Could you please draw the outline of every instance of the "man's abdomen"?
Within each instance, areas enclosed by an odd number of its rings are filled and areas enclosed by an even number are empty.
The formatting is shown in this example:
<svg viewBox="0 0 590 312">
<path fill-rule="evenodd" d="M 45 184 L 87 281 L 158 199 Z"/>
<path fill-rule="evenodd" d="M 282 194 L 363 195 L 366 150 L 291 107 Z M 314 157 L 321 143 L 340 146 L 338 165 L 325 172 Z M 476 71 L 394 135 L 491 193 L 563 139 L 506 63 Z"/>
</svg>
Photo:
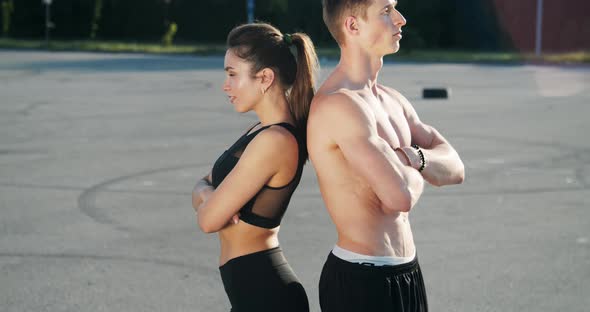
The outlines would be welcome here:
<svg viewBox="0 0 590 312">
<path fill-rule="evenodd" d="M 318 178 L 323 199 L 330 215 L 337 228 L 339 236 L 339 246 L 361 254 L 385 256 L 406 256 L 414 252 L 414 247 L 411 229 L 407 213 L 385 214 L 380 201 L 370 187 L 360 177 L 356 176 L 349 170 L 341 170 L 338 174 L 332 173 L 323 177 L 320 173 Z"/>
</svg>

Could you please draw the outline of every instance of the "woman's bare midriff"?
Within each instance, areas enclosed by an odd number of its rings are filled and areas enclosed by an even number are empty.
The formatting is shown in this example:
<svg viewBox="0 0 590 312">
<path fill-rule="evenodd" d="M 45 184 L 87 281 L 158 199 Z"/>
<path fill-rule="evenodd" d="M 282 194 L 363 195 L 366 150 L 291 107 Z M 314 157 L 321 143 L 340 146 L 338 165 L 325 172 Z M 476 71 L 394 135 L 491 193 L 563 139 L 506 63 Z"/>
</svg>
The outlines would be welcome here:
<svg viewBox="0 0 590 312">
<path fill-rule="evenodd" d="M 279 246 L 278 235 L 279 227 L 271 229 L 267 229 L 251 225 L 241 220 L 237 223 L 239 224 L 229 225 L 219 232 L 221 250 L 219 264 L 221 266 L 231 259 L 256 252 L 273 248 Z"/>
</svg>

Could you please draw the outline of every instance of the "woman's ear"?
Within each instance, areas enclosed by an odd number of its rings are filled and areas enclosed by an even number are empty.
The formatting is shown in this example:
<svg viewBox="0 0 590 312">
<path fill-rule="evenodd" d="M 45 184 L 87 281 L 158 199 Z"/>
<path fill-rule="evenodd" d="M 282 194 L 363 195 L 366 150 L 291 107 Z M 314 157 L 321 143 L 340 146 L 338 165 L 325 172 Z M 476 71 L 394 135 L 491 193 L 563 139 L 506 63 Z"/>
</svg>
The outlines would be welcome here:
<svg viewBox="0 0 590 312">
<path fill-rule="evenodd" d="M 262 93 L 264 93 L 271 87 L 274 82 L 275 78 L 275 74 L 273 70 L 269 68 L 264 68 L 260 73 Z"/>
</svg>

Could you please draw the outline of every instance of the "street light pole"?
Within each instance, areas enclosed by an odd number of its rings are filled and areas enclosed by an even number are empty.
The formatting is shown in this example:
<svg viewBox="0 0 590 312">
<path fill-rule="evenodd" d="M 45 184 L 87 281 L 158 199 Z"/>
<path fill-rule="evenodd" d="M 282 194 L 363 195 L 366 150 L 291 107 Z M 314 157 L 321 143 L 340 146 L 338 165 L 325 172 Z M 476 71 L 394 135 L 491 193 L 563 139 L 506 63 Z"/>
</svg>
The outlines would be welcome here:
<svg viewBox="0 0 590 312">
<path fill-rule="evenodd" d="M 165 5 L 164 20 L 165 28 L 169 28 L 168 27 L 170 23 L 169 18 L 169 7 L 172 0 L 164 0 Z"/>
<path fill-rule="evenodd" d="M 255 0 L 247 0 L 247 7 L 248 23 L 252 23 L 254 20 L 254 14 L 255 4 Z"/>
<path fill-rule="evenodd" d="M 50 33 L 51 23 L 51 19 L 50 14 L 51 14 L 50 10 L 50 6 L 52 2 L 52 0 L 43 0 L 44 3 L 46 7 L 46 11 L 45 31 L 45 35 L 46 47 L 49 48 Z"/>
<path fill-rule="evenodd" d="M 536 56 L 540 56 L 542 51 L 542 29 L 543 7 L 543 0 L 537 0 L 537 9 L 536 30 L 535 52 Z"/>
</svg>

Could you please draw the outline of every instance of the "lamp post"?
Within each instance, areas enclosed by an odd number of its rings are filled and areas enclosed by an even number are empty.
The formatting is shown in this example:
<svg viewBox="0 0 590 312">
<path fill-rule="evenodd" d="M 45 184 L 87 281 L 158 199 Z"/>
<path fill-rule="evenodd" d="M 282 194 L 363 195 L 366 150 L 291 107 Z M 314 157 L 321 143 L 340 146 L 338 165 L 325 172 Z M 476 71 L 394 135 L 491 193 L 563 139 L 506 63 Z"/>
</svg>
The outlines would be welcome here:
<svg viewBox="0 0 590 312">
<path fill-rule="evenodd" d="M 169 24 L 170 24 L 169 17 L 169 7 L 172 0 L 164 0 L 165 5 L 164 22 L 166 28 L 168 28 Z"/>
<path fill-rule="evenodd" d="M 51 14 L 50 10 L 50 6 L 52 2 L 52 0 L 43 0 L 44 5 L 45 3 L 46 8 L 45 12 L 46 17 L 45 26 L 45 35 L 46 47 L 49 48 L 50 33 L 50 29 L 52 28 L 51 18 L 50 14 Z"/>
<path fill-rule="evenodd" d="M 252 23 L 254 20 L 254 14 L 255 4 L 255 0 L 247 0 L 247 7 L 248 23 Z"/>
<path fill-rule="evenodd" d="M 543 0 L 537 0 L 537 9 L 536 30 L 535 52 L 536 56 L 540 56 L 542 51 L 542 29 L 543 7 Z"/>
</svg>

